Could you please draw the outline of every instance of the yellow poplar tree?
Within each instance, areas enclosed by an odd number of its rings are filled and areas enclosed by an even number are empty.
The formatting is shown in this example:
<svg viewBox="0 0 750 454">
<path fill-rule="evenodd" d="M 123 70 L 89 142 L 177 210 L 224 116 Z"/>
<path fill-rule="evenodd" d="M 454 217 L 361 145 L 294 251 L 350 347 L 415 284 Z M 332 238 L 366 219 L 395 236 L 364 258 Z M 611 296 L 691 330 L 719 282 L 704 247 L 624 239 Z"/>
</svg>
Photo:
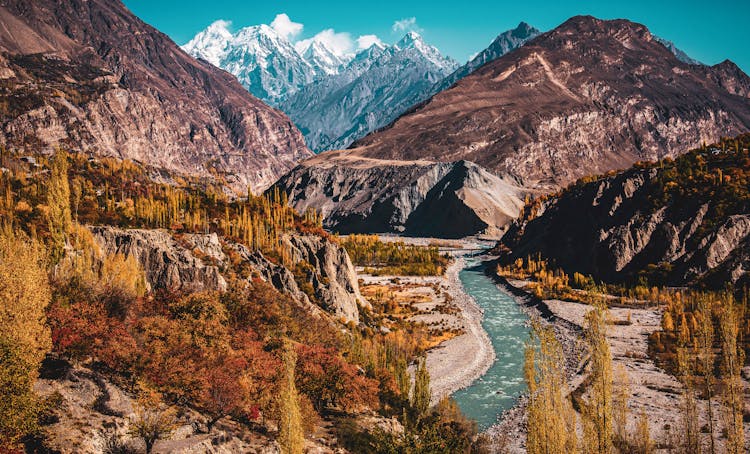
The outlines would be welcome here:
<svg viewBox="0 0 750 454">
<path fill-rule="evenodd" d="M 32 388 L 42 359 L 51 346 L 50 333 L 45 324 L 45 310 L 50 301 L 51 296 L 42 247 L 37 242 L 30 240 L 21 234 L 15 234 L 8 226 L 0 228 L 0 448 L 11 446 L 35 427 L 37 407 Z"/>
<path fill-rule="evenodd" d="M 287 340 L 284 345 L 282 357 L 284 375 L 282 381 L 278 401 L 280 413 L 279 433 L 278 440 L 283 454 L 302 454 L 304 445 L 304 439 L 300 406 L 298 393 L 295 384 L 295 370 L 297 358 L 291 341 Z"/>
<path fill-rule="evenodd" d="M 742 307 L 735 304 L 731 295 L 725 295 L 720 316 L 722 352 L 722 371 L 724 386 L 722 398 L 724 404 L 723 408 L 724 422 L 727 435 L 726 450 L 728 454 L 738 454 L 744 452 L 743 407 L 743 384 L 741 378 L 741 369 L 744 362 L 744 351 L 737 341 L 740 333 L 740 325 L 742 318 Z"/>
<path fill-rule="evenodd" d="M 47 198 L 48 212 L 47 217 L 52 246 L 51 251 L 52 258 L 55 262 L 59 261 L 62 257 L 67 238 L 72 226 L 72 218 L 70 206 L 70 191 L 67 173 L 68 173 L 68 154 L 61 151 L 56 154 L 51 164 L 51 173 L 47 188 Z"/>
<path fill-rule="evenodd" d="M 576 429 L 576 415 L 566 394 L 566 383 L 564 369 L 564 359 L 562 347 L 551 328 L 542 326 L 539 321 L 532 321 L 532 337 L 526 347 L 525 354 L 524 374 L 529 390 L 529 403 L 527 409 L 527 450 L 529 454 L 574 453 L 578 451 Z"/>
<path fill-rule="evenodd" d="M 586 341 L 590 350 L 591 384 L 588 400 L 584 407 L 584 436 L 586 441 L 585 446 L 587 452 L 598 453 L 610 453 L 613 449 L 613 392 L 612 388 L 613 378 L 611 353 L 606 336 L 607 310 L 603 302 L 597 302 L 592 310 L 586 314 Z"/>
</svg>

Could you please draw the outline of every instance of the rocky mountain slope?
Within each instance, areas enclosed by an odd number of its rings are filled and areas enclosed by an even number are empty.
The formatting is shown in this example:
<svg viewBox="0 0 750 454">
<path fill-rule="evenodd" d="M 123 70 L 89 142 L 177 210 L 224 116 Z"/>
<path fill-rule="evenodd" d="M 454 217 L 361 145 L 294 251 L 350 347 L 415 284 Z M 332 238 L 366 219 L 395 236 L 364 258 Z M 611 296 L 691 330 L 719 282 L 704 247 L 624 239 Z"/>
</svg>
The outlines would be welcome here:
<svg viewBox="0 0 750 454">
<path fill-rule="evenodd" d="M 730 74 L 723 68 L 688 65 L 679 60 L 642 25 L 623 20 L 604 21 L 589 17 L 574 17 L 552 31 L 543 34 L 517 50 L 487 64 L 384 129 L 357 141 L 350 151 L 352 156 L 400 160 L 431 159 L 449 162 L 463 159 L 472 161 L 500 174 L 512 175 L 529 187 L 560 187 L 581 176 L 629 166 L 637 160 L 674 156 L 700 144 L 750 129 L 750 100 L 724 87 L 746 86 L 748 78 L 742 72 Z"/>
<path fill-rule="evenodd" d="M 538 201 L 526 207 L 522 216 L 510 229 L 500 242 L 506 251 L 505 262 L 539 254 L 571 273 L 578 272 L 609 282 L 634 282 L 641 278 L 654 285 L 680 285 L 699 283 L 717 288 L 729 283 L 744 285 L 750 281 L 750 200 L 748 189 L 750 136 L 746 135 L 736 140 L 728 140 L 719 145 L 691 152 L 673 161 L 638 166 L 626 171 L 587 182 L 581 181 L 556 196 Z"/>
<path fill-rule="evenodd" d="M 340 233 L 395 232 L 409 235 L 457 238 L 478 233 L 497 235 L 509 221 L 515 218 L 523 204 L 524 191 L 511 181 L 503 180 L 470 162 L 442 163 L 423 161 L 400 162 L 396 161 L 368 160 L 349 162 L 335 158 L 336 153 L 324 153 L 315 159 L 307 161 L 284 176 L 274 185 L 289 195 L 289 199 L 297 210 L 302 212 L 309 208 L 318 209 L 324 218 L 324 226 Z"/>
<path fill-rule="evenodd" d="M 678 155 L 702 143 L 750 129 L 749 78 L 730 61 L 711 67 L 683 63 L 643 26 L 627 21 L 603 21 L 590 17 L 574 17 L 554 30 L 536 37 L 514 51 L 489 62 L 386 127 L 358 141 L 348 150 L 324 153 L 304 163 L 279 180 L 278 186 L 289 193 L 296 208 L 319 208 L 328 219 L 325 224 L 340 231 L 384 230 L 389 231 L 418 231 L 404 226 L 406 217 L 399 215 L 392 220 L 393 209 L 371 210 L 384 193 L 390 195 L 410 186 L 418 178 L 404 169 L 423 168 L 419 163 L 474 161 L 495 179 L 513 184 L 488 186 L 482 190 L 496 199 L 513 200 L 562 187 L 580 177 L 628 167 L 639 160 Z M 502 215 L 488 224 L 500 231 L 517 210 L 501 209 Z M 462 219 L 464 212 L 448 204 L 442 214 L 449 219 Z M 483 230 L 461 226 L 457 231 L 476 233 Z M 326 189 L 322 182 L 343 190 Z M 368 169 L 364 181 L 361 168 Z"/>
<path fill-rule="evenodd" d="M 435 47 L 429 45 L 416 33 L 410 32 L 396 44 L 382 47 L 377 44 L 357 55 L 351 63 L 337 75 L 322 79 L 303 88 L 280 104 L 280 108 L 288 114 L 303 133 L 310 148 L 317 151 L 345 148 L 355 140 L 378 128 L 385 126 L 412 106 L 428 97 L 432 86 L 456 69 L 457 63 L 449 58 L 443 57 Z"/>
<path fill-rule="evenodd" d="M 135 160 L 149 165 L 183 173 L 225 176 L 231 186 L 243 192 L 249 185 L 255 192 L 266 187 L 298 161 L 310 155 L 299 132 L 283 113 L 272 109 L 253 97 L 230 75 L 207 63 L 194 60 L 167 37 L 138 19 L 117 0 L 28 1 L 4 0 L 0 3 L 0 16 L 4 25 L 0 31 L 0 105 L 1 145 L 12 148 L 23 148 L 29 152 L 51 150 L 59 146 L 75 151 Z"/>
</svg>

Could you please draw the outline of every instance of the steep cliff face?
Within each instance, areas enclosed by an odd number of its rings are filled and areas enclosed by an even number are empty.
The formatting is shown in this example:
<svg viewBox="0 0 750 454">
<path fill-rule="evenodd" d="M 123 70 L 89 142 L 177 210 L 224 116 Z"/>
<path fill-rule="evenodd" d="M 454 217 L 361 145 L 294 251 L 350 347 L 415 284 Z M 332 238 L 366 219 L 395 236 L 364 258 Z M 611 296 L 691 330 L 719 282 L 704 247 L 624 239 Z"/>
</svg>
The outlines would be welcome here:
<svg viewBox="0 0 750 454">
<path fill-rule="evenodd" d="M 369 135 L 351 145 L 350 155 L 368 158 L 411 160 L 428 159 L 443 161 L 469 160 L 501 175 L 512 175 L 529 187 L 560 187 L 580 177 L 628 167 L 637 161 L 677 155 L 697 146 L 746 131 L 750 126 L 750 103 L 744 95 L 749 77 L 726 64 L 709 67 L 688 64 L 679 60 L 642 25 L 623 20 L 604 21 L 589 17 L 574 17 L 558 27 L 533 39 L 518 49 L 488 63 L 382 130 Z"/>
<path fill-rule="evenodd" d="M 676 285 L 702 283 L 719 289 L 726 283 L 750 283 L 750 208 L 743 197 L 733 190 L 717 186 L 716 180 L 703 182 L 703 176 L 692 170 L 693 165 L 678 162 L 677 167 L 691 173 L 690 179 L 703 188 L 695 188 L 674 182 L 674 168 L 636 168 L 586 184 L 578 184 L 536 206 L 533 215 L 528 213 L 512 226 L 500 243 L 508 250 L 503 260 L 508 261 L 538 253 L 569 272 L 580 272 L 608 282 L 632 282 L 642 276 L 654 282 Z M 712 164 L 711 158 L 704 158 L 709 161 L 707 175 L 714 175 L 717 167 L 736 178 L 738 174 L 725 164 Z M 732 180 L 727 180 L 722 184 L 729 185 Z M 701 158 L 697 162 L 707 162 Z"/>
<path fill-rule="evenodd" d="M 307 235 L 286 235 L 282 240 L 288 247 L 291 252 L 293 262 L 301 268 L 298 272 L 312 288 L 314 293 L 314 299 L 324 310 L 348 321 L 359 322 L 359 306 L 370 306 L 360 293 L 356 272 L 346 251 L 338 245 L 322 237 Z"/>
<path fill-rule="evenodd" d="M 213 290 L 226 290 L 227 284 L 220 271 L 220 266 L 224 258 L 218 236 L 214 234 L 208 235 L 191 235 L 187 238 L 195 240 L 194 248 L 204 251 L 208 256 L 208 260 L 196 257 L 191 249 L 179 244 L 168 232 L 161 230 L 145 230 L 141 229 L 125 230 L 112 227 L 91 227 L 92 232 L 105 253 L 112 254 L 116 253 L 136 257 L 144 272 L 147 284 L 150 289 L 164 289 L 190 291 Z M 217 263 L 211 263 L 212 259 Z"/>
<path fill-rule="evenodd" d="M 178 291 L 226 290 L 227 282 L 222 274 L 230 265 L 230 259 L 225 252 L 226 247 L 238 254 L 241 261 L 247 262 L 256 273 L 282 293 L 314 313 L 320 313 L 320 308 L 336 317 L 359 323 L 359 307 L 370 305 L 360 294 L 355 270 L 345 250 L 336 244 L 324 238 L 310 235 L 287 235 L 283 239 L 290 251 L 297 269 L 292 270 L 269 261 L 260 251 L 251 251 L 243 245 L 220 239 L 216 234 L 185 234 L 176 239 L 168 232 L 161 230 L 130 229 L 126 230 L 110 227 L 90 227 L 92 232 L 105 253 L 117 253 L 135 257 L 141 265 L 150 289 L 160 288 Z M 304 291 L 306 286 L 309 290 L 309 294 Z"/>
<path fill-rule="evenodd" d="M 232 187 L 244 193 L 248 185 L 257 192 L 268 186 L 298 161 L 311 155 L 298 131 L 284 114 L 267 106 L 252 96 L 230 75 L 205 62 L 194 60 L 168 38 L 132 15 L 119 0 L 1 0 L 0 5 L 0 81 L 0 145 L 31 151 L 50 151 L 61 145 L 68 150 L 130 159 L 181 173 L 209 176 L 217 174 L 226 178 Z"/>
<path fill-rule="evenodd" d="M 279 180 L 275 186 L 289 194 L 289 200 L 300 212 L 312 207 L 322 212 L 325 227 L 344 233 L 379 232 L 393 232 L 415 235 L 447 237 L 460 237 L 480 233 L 497 235 L 510 220 L 515 218 L 523 204 L 524 191 L 512 182 L 501 179 L 470 162 L 440 163 L 425 161 L 404 162 L 367 159 L 358 160 L 338 159 L 336 153 L 326 153 L 299 166 Z"/>
</svg>

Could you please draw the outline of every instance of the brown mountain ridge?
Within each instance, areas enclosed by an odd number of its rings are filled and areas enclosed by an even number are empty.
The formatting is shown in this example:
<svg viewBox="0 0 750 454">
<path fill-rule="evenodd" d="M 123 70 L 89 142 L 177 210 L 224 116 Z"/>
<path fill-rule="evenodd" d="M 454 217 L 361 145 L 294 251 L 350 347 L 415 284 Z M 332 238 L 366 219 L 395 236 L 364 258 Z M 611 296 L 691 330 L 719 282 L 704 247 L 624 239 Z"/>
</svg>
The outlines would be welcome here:
<svg viewBox="0 0 750 454">
<path fill-rule="evenodd" d="M 542 34 L 519 49 L 489 63 L 401 117 L 388 127 L 357 141 L 347 153 L 371 158 L 408 160 L 429 159 L 444 161 L 469 160 L 498 173 L 512 175 L 528 186 L 562 186 L 581 176 L 630 166 L 633 162 L 677 155 L 697 146 L 750 129 L 750 79 L 730 61 L 711 67 L 684 64 L 655 39 L 645 26 L 625 20 L 601 20 L 588 16 L 577 16 L 570 19 L 552 31 Z"/>
<path fill-rule="evenodd" d="M 50 151 L 60 146 L 70 150 L 136 160 L 145 164 L 178 172 L 205 176 L 216 174 L 226 177 L 231 186 L 242 191 L 248 186 L 257 191 L 268 186 L 298 161 L 312 155 L 304 144 L 302 136 L 286 116 L 253 97 L 228 73 L 188 56 L 170 39 L 136 17 L 118 0 L 0 0 L 0 103 L 0 145 L 29 152 Z"/>
</svg>

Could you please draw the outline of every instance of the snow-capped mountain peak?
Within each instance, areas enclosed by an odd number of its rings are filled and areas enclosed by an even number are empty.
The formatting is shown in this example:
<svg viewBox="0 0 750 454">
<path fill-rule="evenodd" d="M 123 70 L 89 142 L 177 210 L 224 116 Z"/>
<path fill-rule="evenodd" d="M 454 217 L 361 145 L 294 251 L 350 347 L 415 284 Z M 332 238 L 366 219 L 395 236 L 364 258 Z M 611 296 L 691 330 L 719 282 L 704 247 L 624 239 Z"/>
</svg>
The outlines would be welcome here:
<svg viewBox="0 0 750 454">
<path fill-rule="evenodd" d="M 227 52 L 228 45 L 232 41 L 233 36 L 229 29 L 229 21 L 217 20 L 210 25 L 204 30 L 195 35 L 195 37 L 182 47 L 189 54 L 203 59 L 216 66 L 220 66 L 220 62 Z"/>
<path fill-rule="evenodd" d="M 454 70 L 458 67 L 458 63 L 449 57 L 443 56 L 438 49 L 431 45 L 427 44 L 419 33 L 410 30 L 404 37 L 393 46 L 396 49 L 408 52 L 413 50 L 442 70 Z"/>
<path fill-rule="evenodd" d="M 329 75 L 338 74 L 342 67 L 352 59 L 350 57 L 338 55 L 321 41 L 313 39 L 306 48 L 301 53 L 304 58 L 315 70 L 317 74 L 325 74 Z M 300 51 L 299 47 L 297 50 Z"/>
</svg>

